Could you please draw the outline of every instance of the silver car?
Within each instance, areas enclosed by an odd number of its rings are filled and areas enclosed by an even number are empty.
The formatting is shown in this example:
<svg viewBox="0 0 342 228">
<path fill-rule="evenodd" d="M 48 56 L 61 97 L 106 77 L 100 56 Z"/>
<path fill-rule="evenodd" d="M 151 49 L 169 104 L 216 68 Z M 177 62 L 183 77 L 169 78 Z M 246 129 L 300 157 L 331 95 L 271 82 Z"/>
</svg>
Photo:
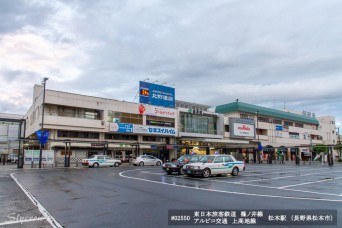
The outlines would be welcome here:
<svg viewBox="0 0 342 228">
<path fill-rule="evenodd" d="M 138 166 L 150 165 L 154 165 L 158 166 L 162 165 L 162 160 L 159 159 L 153 156 L 149 155 L 141 155 L 134 159 L 133 158 L 132 164 Z"/>
</svg>

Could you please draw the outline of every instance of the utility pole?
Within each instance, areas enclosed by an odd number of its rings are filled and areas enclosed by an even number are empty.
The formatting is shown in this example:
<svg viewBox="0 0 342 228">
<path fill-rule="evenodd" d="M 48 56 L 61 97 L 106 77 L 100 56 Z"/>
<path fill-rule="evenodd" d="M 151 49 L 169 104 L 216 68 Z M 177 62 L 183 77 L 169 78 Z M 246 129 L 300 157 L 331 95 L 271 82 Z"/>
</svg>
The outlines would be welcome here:
<svg viewBox="0 0 342 228">
<path fill-rule="evenodd" d="M 43 137 L 44 127 L 44 112 L 45 100 L 45 96 L 46 80 L 47 82 L 48 78 L 44 77 L 42 82 L 43 86 L 43 93 L 42 110 L 42 116 L 41 129 L 42 135 Z M 41 168 L 42 158 L 42 150 L 44 145 L 43 145 L 41 141 L 40 144 L 40 149 L 39 164 L 39 168 Z"/>
<path fill-rule="evenodd" d="M 256 114 L 257 124 L 256 128 L 257 140 L 257 153 L 258 159 L 257 157 L 259 165 L 261 162 L 260 153 L 259 146 L 260 142 L 259 138 L 259 134 L 258 130 L 259 132 L 258 125 L 258 116 L 259 112 L 257 109 Z"/>
</svg>

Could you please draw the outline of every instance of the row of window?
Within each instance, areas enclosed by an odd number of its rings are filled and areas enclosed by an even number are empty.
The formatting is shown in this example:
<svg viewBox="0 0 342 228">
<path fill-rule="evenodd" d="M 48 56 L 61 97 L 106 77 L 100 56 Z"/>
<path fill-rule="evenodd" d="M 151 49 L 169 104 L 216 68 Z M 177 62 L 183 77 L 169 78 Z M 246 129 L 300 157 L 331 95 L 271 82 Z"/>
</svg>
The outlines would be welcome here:
<svg viewBox="0 0 342 228">
<path fill-rule="evenodd" d="M 62 106 L 58 106 L 58 116 L 69 117 L 80 118 L 89 119 L 100 120 L 101 114 L 102 113 L 98 110 L 93 110 L 89 109 L 72 107 Z"/>
<path fill-rule="evenodd" d="M 304 124 L 302 123 L 294 123 L 290 121 L 284 121 L 284 125 L 283 122 L 283 121 L 279 119 L 277 119 L 270 117 L 259 116 L 258 119 L 259 122 L 272 123 L 279 125 L 288 126 L 293 126 L 301 128 L 304 128 Z M 241 115 L 240 113 L 240 118 L 245 119 L 249 119 L 253 120 L 255 115 L 247 114 L 242 113 Z"/>
<path fill-rule="evenodd" d="M 59 130 L 57 134 L 59 136 L 57 137 L 66 138 L 74 138 L 91 139 L 99 139 L 99 133 L 93 132 L 86 132 L 68 131 L 61 131 Z"/>
<path fill-rule="evenodd" d="M 99 133 L 89 132 L 66 131 L 61 131 L 59 130 L 57 134 L 59 138 L 73 138 L 94 139 L 99 139 Z M 131 141 L 135 141 L 139 140 L 137 135 L 121 134 L 110 134 L 106 133 L 105 135 L 105 139 L 108 140 L 117 140 L 121 141 L 124 140 Z M 169 138 L 165 137 L 153 136 L 143 136 L 143 141 L 156 142 L 162 142 L 169 143 Z"/>
<path fill-rule="evenodd" d="M 137 124 L 142 125 L 143 123 L 143 115 L 137 114 L 128 113 L 113 111 L 108 111 L 108 122 L 126 123 Z"/>
</svg>

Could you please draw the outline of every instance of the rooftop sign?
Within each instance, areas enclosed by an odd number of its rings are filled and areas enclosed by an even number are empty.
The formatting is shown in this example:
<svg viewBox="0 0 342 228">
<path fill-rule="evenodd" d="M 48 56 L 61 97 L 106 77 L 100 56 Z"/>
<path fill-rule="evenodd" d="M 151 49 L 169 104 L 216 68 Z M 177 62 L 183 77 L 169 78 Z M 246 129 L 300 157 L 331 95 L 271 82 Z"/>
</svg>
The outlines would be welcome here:
<svg viewBox="0 0 342 228">
<path fill-rule="evenodd" d="M 171 108 L 175 108 L 175 89 L 171 87 L 164 86 L 150 83 L 142 81 L 140 81 L 139 92 L 139 98 L 140 103 L 145 104 L 147 104 L 157 106 L 161 106 Z"/>
</svg>

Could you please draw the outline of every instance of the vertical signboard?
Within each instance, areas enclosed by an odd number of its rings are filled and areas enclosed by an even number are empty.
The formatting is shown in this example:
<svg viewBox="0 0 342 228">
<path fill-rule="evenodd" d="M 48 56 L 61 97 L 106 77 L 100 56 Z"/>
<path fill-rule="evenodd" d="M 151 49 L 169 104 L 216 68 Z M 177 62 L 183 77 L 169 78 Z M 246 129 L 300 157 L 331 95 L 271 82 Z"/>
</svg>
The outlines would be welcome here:
<svg viewBox="0 0 342 228">
<path fill-rule="evenodd" d="M 140 81 L 139 92 L 139 102 L 143 104 L 147 104 L 157 106 L 161 106 L 171 108 L 175 108 L 175 89 L 171 87 L 164 86 L 150 83 L 142 81 Z"/>
</svg>

